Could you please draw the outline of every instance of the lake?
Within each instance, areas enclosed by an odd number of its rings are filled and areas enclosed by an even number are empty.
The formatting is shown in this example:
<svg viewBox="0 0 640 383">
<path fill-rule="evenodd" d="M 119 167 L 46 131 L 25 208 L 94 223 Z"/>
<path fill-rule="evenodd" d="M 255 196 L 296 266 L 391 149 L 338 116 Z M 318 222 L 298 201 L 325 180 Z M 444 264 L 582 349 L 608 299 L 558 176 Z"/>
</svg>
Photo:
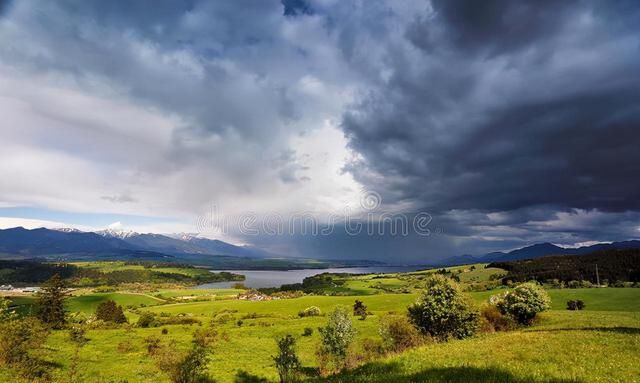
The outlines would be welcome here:
<svg viewBox="0 0 640 383">
<path fill-rule="evenodd" d="M 251 288 L 258 288 L 279 287 L 284 284 L 302 283 L 304 278 L 323 273 L 342 273 L 363 274 L 405 272 L 418 270 L 422 268 L 418 266 L 376 266 L 372 267 L 331 268 L 323 269 L 308 269 L 277 271 L 267 270 L 222 270 L 236 274 L 241 274 L 245 276 L 244 286 Z M 230 288 L 235 282 L 217 282 L 199 285 L 197 288 Z M 221 272 L 216 270 L 211 270 L 211 272 Z"/>
</svg>

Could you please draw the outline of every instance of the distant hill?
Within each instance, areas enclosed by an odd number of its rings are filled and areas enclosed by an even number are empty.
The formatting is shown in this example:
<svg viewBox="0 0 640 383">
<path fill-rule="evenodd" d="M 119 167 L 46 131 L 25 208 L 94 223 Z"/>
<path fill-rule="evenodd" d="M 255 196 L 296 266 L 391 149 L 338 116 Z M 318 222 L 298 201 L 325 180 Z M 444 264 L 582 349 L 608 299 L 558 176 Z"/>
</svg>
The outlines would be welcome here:
<svg viewBox="0 0 640 383">
<path fill-rule="evenodd" d="M 191 235 L 181 235 L 174 237 L 157 234 L 143 234 L 112 230 L 107 230 L 96 232 L 84 232 L 74 229 L 58 229 L 54 230 L 42 228 L 30 230 L 20 227 L 0 230 L 0 254 L 13 255 L 23 257 L 63 255 L 70 258 L 76 258 L 82 255 L 87 257 L 102 258 L 113 257 L 119 259 L 141 258 L 162 259 L 177 257 L 182 257 L 188 259 L 197 259 L 206 256 L 218 256 L 252 258 L 269 257 L 269 253 L 253 248 L 233 245 L 222 241 L 203 238 Z"/>
<path fill-rule="evenodd" d="M 606 280 L 612 283 L 617 281 L 640 282 L 640 249 L 610 249 L 596 251 L 586 254 L 579 254 L 548 256 L 540 257 L 532 259 L 496 262 L 490 263 L 489 267 L 503 268 L 509 272 L 503 279 L 504 283 L 509 280 L 516 282 L 535 280 L 542 282 L 553 279 L 566 282 L 574 280 L 578 281 L 585 280 L 596 283 L 597 279 L 596 272 L 596 265 L 601 283 Z"/>
<path fill-rule="evenodd" d="M 456 256 L 447 258 L 439 262 L 441 266 L 504 261 L 521 260 L 553 255 L 575 255 L 586 254 L 601 250 L 624 249 L 640 249 L 640 240 L 631 240 L 625 241 L 609 243 L 602 243 L 589 246 L 574 248 L 565 248 L 549 243 L 540 243 L 507 252 L 493 252 L 478 256 L 468 255 Z"/>
</svg>

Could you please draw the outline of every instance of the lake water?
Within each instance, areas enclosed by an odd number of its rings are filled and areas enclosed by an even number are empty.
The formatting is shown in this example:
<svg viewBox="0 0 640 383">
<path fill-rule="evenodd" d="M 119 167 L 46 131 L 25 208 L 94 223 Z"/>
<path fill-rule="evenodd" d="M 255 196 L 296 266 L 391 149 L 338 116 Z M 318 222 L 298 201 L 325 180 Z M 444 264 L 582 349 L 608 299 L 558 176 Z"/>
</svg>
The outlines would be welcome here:
<svg viewBox="0 0 640 383">
<path fill-rule="evenodd" d="M 249 270 L 223 270 L 237 274 L 241 274 L 245 276 L 244 286 L 252 288 L 258 288 L 279 287 L 284 284 L 301 283 L 304 278 L 323 273 L 346 273 L 359 274 L 382 273 L 388 273 L 414 271 L 422 268 L 415 266 L 387 266 L 383 267 L 363 267 L 341 268 L 315 269 L 303 269 L 297 270 L 275 271 Z M 235 282 L 216 282 L 197 286 L 197 288 L 230 288 Z M 220 272 L 215 269 L 210 272 Z"/>
</svg>

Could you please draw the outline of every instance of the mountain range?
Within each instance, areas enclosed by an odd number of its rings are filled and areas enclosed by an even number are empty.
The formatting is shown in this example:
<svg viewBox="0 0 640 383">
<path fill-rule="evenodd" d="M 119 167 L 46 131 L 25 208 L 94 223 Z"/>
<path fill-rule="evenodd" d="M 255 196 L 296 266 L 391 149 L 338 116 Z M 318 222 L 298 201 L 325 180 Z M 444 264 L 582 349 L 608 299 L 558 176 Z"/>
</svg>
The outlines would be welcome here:
<svg viewBox="0 0 640 383">
<path fill-rule="evenodd" d="M 171 236 L 156 234 L 142 234 L 128 231 L 112 230 L 106 230 L 94 232 L 83 232 L 76 229 L 52 229 L 40 228 L 30 230 L 20 227 L 0 230 L 0 254 L 28 257 L 60 256 L 73 257 L 84 255 L 95 258 L 136 258 L 169 259 L 173 258 L 188 259 L 197 256 L 221 256 L 251 258 L 264 258 L 274 256 L 265 251 L 247 246 L 238 246 L 218 240 L 209 239 L 187 234 L 182 234 Z"/>
<path fill-rule="evenodd" d="M 208 265 L 226 268 L 250 267 L 254 268 L 271 267 L 272 260 L 278 256 L 254 247 L 234 245 L 223 241 L 186 234 L 163 235 L 159 234 L 144 234 L 128 231 L 110 229 L 93 232 L 84 232 L 73 228 L 53 229 L 40 228 L 31 230 L 21 227 L 0 230 L 0 256 L 12 258 L 36 258 L 82 260 L 130 260 L 139 259 Z M 465 255 L 450 257 L 435 263 L 436 266 L 444 266 L 528 259 L 551 255 L 585 254 L 600 250 L 640 248 L 640 240 L 621 241 L 574 248 L 565 248 L 549 243 L 540 243 L 506 252 L 494 252 L 482 255 Z M 302 267 L 304 260 L 291 259 L 279 267 Z M 335 265 L 358 265 L 363 262 L 340 260 Z M 291 262 L 303 262 L 299 265 L 291 266 Z"/>
<path fill-rule="evenodd" d="M 442 266 L 503 261 L 521 260 L 553 255 L 579 255 L 591 253 L 596 251 L 614 249 L 627 249 L 640 248 L 640 240 L 630 240 L 624 241 L 608 243 L 600 243 L 593 245 L 574 248 L 565 248 L 549 243 L 540 243 L 506 252 L 493 252 L 482 255 L 465 255 L 450 257 L 438 262 Z"/>
</svg>

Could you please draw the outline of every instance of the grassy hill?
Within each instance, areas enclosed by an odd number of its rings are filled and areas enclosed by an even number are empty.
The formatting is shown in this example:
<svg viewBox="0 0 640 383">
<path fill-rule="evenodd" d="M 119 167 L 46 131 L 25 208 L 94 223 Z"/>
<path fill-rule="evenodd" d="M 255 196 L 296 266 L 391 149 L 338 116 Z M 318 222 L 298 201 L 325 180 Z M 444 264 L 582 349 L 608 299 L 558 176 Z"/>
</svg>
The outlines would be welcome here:
<svg viewBox="0 0 640 383">
<path fill-rule="evenodd" d="M 366 345 L 379 339 L 379 324 L 385 315 L 402 315 L 418 295 L 421 278 L 441 270 L 426 270 L 418 272 L 388 275 L 340 276 L 350 291 L 362 290 L 363 294 L 349 296 L 309 295 L 291 299 L 256 301 L 231 299 L 243 290 L 159 288 L 143 294 L 124 291 L 102 293 L 80 290 L 67 303 L 68 310 L 90 314 L 101 300 L 112 299 L 121 305 L 131 307 L 124 312 L 135 323 L 140 313 L 147 311 L 170 318 L 181 317 L 193 319 L 202 325 L 168 325 L 152 328 L 123 327 L 91 329 L 87 333 L 88 341 L 79 354 L 79 371 L 82 382 L 169 382 L 167 376 L 158 369 L 153 358 L 147 354 L 145 338 L 156 337 L 180 350 L 189 348 L 194 330 L 211 326 L 219 333 L 207 369 L 216 382 L 277 382 L 277 374 L 272 358 L 276 351 L 276 338 L 290 333 L 297 338 L 299 355 L 310 382 L 532 382 L 635 382 L 640 376 L 636 361 L 640 350 L 640 288 L 551 289 L 552 309 L 542 315 L 532 327 L 505 332 L 483 333 L 469 339 L 429 344 L 403 353 L 361 360 L 358 367 L 325 379 L 314 378 L 317 362 L 315 351 L 319 342 L 318 327 L 326 323 L 326 316 L 299 318 L 298 312 L 310 306 L 318 306 L 324 314 L 341 305 L 351 306 L 356 299 L 363 300 L 371 314 L 366 320 L 353 319 L 357 334 L 353 353 L 367 356 Z M 52 366 L 54 382 L 67 382 L 75 348 L 66 331 L 53 331 L 41 356 Z M 484 269 L 479 265 L 472 270 L 468 266 L 444 270 L 451 275 L 459 275 L 463 285 L 488 282 L 499 270 Z M 492 295 L 505 291 L 504 286 L 492 290 L 467 292 L 476 303 L 483 304 Z M 585 311 L 566 311 L 565 306 L 568 299 L 582 299 L 586 304 Z M 389 293 L 372 284 L 378 281 L 386 285 L 409 289 L 408 293 Z M 5 368 L 0 366 L 0 381 L 20 382 Z M 312 336 L 301 336 L 306 328 L 314 330 Z M 29 303 L 28 298 L 21 297 L 15 303 Z"/>
</svg>

